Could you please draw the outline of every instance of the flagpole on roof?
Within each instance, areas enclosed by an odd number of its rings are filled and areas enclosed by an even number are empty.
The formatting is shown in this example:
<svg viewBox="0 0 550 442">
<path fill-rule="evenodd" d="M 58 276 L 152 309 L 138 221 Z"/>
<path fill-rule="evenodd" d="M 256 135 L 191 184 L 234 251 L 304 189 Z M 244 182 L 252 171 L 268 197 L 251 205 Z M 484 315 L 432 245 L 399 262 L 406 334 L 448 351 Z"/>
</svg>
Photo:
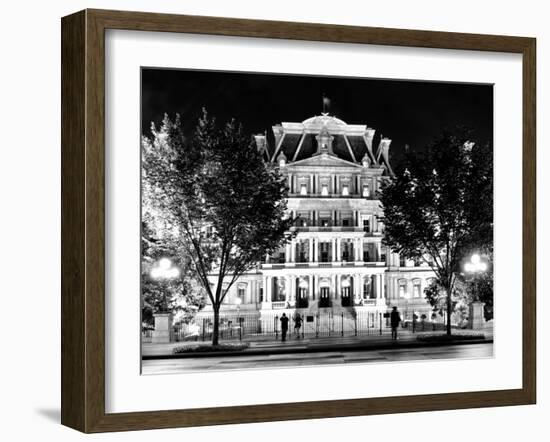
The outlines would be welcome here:
<svg viewBox="0 0 550 442">
<path fill-rule="evenodd" d="M 322 103 L 323 113 L 327 113 L 330 106 L 330 100 L 326 95 L 324 92 L 322 95 Z"/>
</svg>

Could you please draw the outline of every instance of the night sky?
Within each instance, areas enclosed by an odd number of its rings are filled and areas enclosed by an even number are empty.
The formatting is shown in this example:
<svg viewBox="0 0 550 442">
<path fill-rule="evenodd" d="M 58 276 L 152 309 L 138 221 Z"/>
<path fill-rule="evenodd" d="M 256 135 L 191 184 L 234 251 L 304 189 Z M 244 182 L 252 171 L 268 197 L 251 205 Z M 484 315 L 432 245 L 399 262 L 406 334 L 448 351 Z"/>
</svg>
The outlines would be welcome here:
<svg viewBox="0 0 550 442">
<path fill-rule="evenodd" d="M 300 122 L 322 112 L 322 95 L 326 95 L 331 101 L 329 113 L 351 124 L 366 124 L 376 130 L 374 145 L 376 149 L 380 135 L 391 138 L 390 157 L 394 166 L 401 156 L 406 143 L 413 149 L 421 149 L 444 129 L 460 125 L 471 128 L 476 143 L 493 142 L 493 86 L 489 85 L 455 83 L 385 80 L 343 77 L 324 77 L 289 75 L 222 72 L 142 68 L 142 133 L 149 136 L 151 122 L 158 124 L 167 112 L 171 117 L 180 112 L 188 135 L 191 135 L 203 107 L 221 123 L 235 117 L 243 124 L 245 131 L 253 134 L 266 132 L 272 137 L 271 126 L 283 122 Z"/>
</svg>

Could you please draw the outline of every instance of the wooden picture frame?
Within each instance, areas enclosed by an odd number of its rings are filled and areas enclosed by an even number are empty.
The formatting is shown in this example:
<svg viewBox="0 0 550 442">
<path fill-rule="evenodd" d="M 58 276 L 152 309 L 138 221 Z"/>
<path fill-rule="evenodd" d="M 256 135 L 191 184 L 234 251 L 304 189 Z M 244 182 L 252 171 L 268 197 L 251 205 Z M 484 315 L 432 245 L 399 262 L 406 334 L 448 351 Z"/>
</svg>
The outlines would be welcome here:
<svg viewBox="0 0 550 442">
<path fill-rule="evenodd" d="M 84 432 L 97 432 L 334 417 L 529 404 L 536 401 L 536 179 L 535 175 L 536 157 L 535 145 L 536 129 L 535 68 L 536 42 L 533 38 L 315 24 L 99 10 L 84 10 L 62 19 L 62 402 L 61 420 L 63 424 Z M 105 410 L 105 153 L 105 29 L 132 30 L 366 44 L 427 48 L 504 52 L 522 54 L 523 69 L 523 256 L 522 387 L 518 389 L 306 402 L 107 414 Z"/>
</svg>

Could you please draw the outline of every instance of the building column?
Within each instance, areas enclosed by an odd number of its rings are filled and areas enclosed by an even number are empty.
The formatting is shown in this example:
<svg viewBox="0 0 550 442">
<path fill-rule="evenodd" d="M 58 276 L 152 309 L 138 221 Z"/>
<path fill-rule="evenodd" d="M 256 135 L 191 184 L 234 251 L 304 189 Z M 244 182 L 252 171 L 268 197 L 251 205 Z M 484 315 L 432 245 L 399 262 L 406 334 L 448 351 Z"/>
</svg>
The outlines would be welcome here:
<svg viewBox="0 0 550 442">
<path fill-rule="evenodd" d="M 319 282 L 320 280 L 319 275 L 315 275 L 314 278 L 315 282 L 314 293 L 314 297 L 317 301 L 319 298 L 320 291 L 319 288 Z"/>
<path fill-rule="evenodd" d="M 290 301 L 291 305 L 294 305 L 295 304 L 296 294 L 296 276 L 294 275 L 290 275 L 290 282 L 291 280 L 290 287 Z"/>
<path fill-rule="evenodd" d="M 313 262 L 318 262 L 318 246 L 319 240 L 318 238 L 314 238 L 313 241 Z"/>
<path fill-rule="evenodd" d="M 353 294 L 352 292 L 353 305 L 357 304 L 358 302 L 358 292 L 359 280 L 359 276 L 358 274 L 354 274 L 352 275 L 353 285 Z"/>
<path fill-rule="evenodd" d="M 285 262 L 287 263 L 291 261 L 291 243 L 286 243 L 285 248 Z"/>
<path fill-rule="evenodd" d="M 289 275 L 288 274 L 285 278 L 285 307 L 290 301 L 291 283 L 291 279 Z"/>
<path fill-rule="evenodd" d="M 313 277 L 312 275 L 308 275 L 308 300 L 311 301 L 313 297 Z"/>
<path fill-rule="evenodd" d="M 383 299 L 384 292 L 383 287 L 383 279 L 381 274 L 377 274 L 376 277 L 377 288 L 376 297 L 378 300 Z"/>
<path fill-rule="evenodd" d="M 336 275 L 333 274 L 331 277 L 331 291 L 330 296 L 331 294 L 331 299 L 335 299 L 336 297 Z"/>
<path fill-rule="evenodd" d="M 341 238 L 337 238 L 336 241 L 336 261 L 341 261 Z"/>
<path fill-rule="evenodd" d="M 332 238 L 331 245 L 331 251 L 332 259 L 331 257 L 332 262 L 335 262 L 336 260 L 336 239 L 334 238 Z"/>
<path fill-rule="evenodd" d="M 296 261 L 296 242 L 293 238 L 293 240 L 291 240 L 291 262 L 295 263 Z"/>
<path fill-rule="evenodd" d="M 272 290 L 273 280 L 271 276 L 266 276 L 265 280 L 264 301 L 264 302 L 269 303 L 271 303 L 272 299 Z"/>
<path fill-rule="evenodd" d="M 385 275 L 380 273 L 379 277 L 380 281 L 380 289 L 379 293 L 377 297 L 377 304 L 380 306 L 385 306 L 387 305 L 385 295 Z"/>
<path fill-rule="evenodd" d="M 377 242 L 376 245 L 376 251 L 377 255 L 376 257 L 376 261 L 380 261 L 381 257 L 381 242 Z"/>
</svg>

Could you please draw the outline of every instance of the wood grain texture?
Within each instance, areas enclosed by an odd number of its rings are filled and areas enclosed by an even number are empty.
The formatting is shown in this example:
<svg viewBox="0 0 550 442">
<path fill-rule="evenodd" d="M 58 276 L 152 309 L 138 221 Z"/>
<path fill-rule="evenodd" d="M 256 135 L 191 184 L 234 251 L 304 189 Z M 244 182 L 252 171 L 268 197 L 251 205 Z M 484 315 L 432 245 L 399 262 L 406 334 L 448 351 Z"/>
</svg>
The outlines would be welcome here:
<svg viewBox="0 0 550 442">
<path fill-rule="evenodd" d="M 61 274 L 62 285 L 61 308 L 62 331 L 61 336 L 62 361 L 61 365 L 62 385 L 62 398 L 61 417 L 62 423 L 78 429 L 85 429 L 85 383 L 84 376 L 86 368 L 85 325 L 85 235 L 84 215 L 85 211 L 84 178 L 85 174 L 85 90 L 85 55 L 83 48 L 85 37 L 85 12 L 80 12 L 64 19 L 62 29 L 62 125 L 61 132 L 62 146 L 61 169 L 61 189 L 62 193 L 61 208 L 62 253 Z"/>
<path fill-rule="evenodd" d="M 535 310 L 536 255 L 535 120 L 535 42 L 533 38 L 298 23 L 97 10 L 87 10 L 62 18 L 62 423 L 85 432 L 114 431 L 347 416 L 528 404 L 534 403 L 536 395 Z M 523 372 L 523 387 L 515 390 L 488 391 L 329 401 L 111 414 L 105 414 L 105 228 L 105 135 L 104 34 L 106 29 L 119 29 L 318 41 L 519 53 L 523 55 Z"/>
</svg>

